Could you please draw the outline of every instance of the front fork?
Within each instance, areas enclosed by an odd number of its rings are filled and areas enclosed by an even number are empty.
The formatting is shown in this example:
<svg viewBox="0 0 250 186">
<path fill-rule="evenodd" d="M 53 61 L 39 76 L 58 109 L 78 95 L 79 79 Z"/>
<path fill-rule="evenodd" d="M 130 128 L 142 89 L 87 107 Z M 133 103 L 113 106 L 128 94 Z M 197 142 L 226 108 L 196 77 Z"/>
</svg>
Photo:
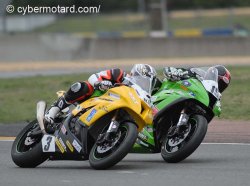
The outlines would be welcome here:
<svg viewBox="0 0 250 186">
<path fill-rule="evenodd" d="M 181 112 L 178 122 L 176 126 L 171 127 L 170 131 L 168 132 L 168 136 L 171 137 L 175 137 L 173 136 L 178 135 L 180 134 L 187 129 L 187 124 L 189 119 L 189 115 L 185 113 L 187 112 L 186 111 L 184 108 Z"/>
<path fill-rule="evenodd" d="M 185 113 L 185 109 L 184 108 L 181 112 L 179 120 L 177 124 L 177 128 L 178 127 L 186 125 L 189 119 L 189 116 Z"/>
<path fill-rule="evenodd" d="M 102 134 L 99 135 L 97 140 L 97 144 L 100 144 L 104 142 L 104 141 L 111 142 L 112 142 L 112 137 L 111 139 L 112 134 L 115 134 L 118 130 L 120 123 L 116 120 L 119 112 L 119 111 L 118 109 L 115 113 L 115 114 L 111 120 L 111 122 L 108 129 L 106 133 Z"/>
</svg>

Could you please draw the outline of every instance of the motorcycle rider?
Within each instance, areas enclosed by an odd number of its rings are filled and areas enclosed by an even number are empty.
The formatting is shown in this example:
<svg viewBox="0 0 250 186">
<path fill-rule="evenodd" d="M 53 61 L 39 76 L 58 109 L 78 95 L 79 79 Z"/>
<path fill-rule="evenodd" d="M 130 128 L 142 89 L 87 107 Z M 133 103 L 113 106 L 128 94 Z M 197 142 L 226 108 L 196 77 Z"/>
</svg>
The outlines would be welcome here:
<svg viewBox="0 0 250 186">
<path fill-rule="evenodd" d="M 164 75 L 168 80 L 173 81 L 178 81 L 183 79 L 187 77 L 187 76 L 192 77 L 193 75 L 191 68 L 187 69 L 171 67 L 165 67 L 164 70 Z M 221 65 L 216 65 L 211 67 L 215 67 L 218 71 L 218 84 L 219 92 L 221 93 L 229 86 L 231 79 L 231 75 L 229 71 L 225 66 Z"/>
<path fill-rule="evenodd" d="M 169 80 L 174 82 L 192 77 L 196 77 L 199 78 L 192 72 L 192 68 L 187 68 L 189 69 L 170 67 L 165 67 L 163 73 L 164 76 Z M 214 66 L 211 66 L 218 70 L 218 87 L 220 94 L 229 86 L 231 79 L 231 75 L 228 69 L 222 65 L 218 65 Z M 181 127 L 185 129 L 186 125 L 181 125 L 183 124 L 178 125 L 178 124 L 182 122 L 182 119 L 181 118 L 176 126 L 172 127 L 168 134 L 169 136 L 173 136 L 180 131 L 181 131 Z M 220 107 L 221 104 L 219 99 L 217 103 Z M 205 74 L 205 71 L 202 72 Z"/>
<path fill-rule="evenodd" d="M 45 116 L 45 120 L 49 125 L 53 124 L 56 117 L 59 112 L 70 105 L 76 102 L 82 102 L 88 99 L 93 94 L 94 90 L 106 91 L 110 88 L 116 83 L 122 83 L 125 76 L 134 77 L 138 76 L 145 77 L 149 77 L 151 82 L 152 87 L 154 87 L 158 79 L 156 77 L 157 73 L 153 67 L 147 64 L 135 64 L 128 75 L 122 69 L 116 68 L 102 71 L 98 73 L 92 74 L 87 81 L 78 82 L 74 83 L 66 93 L 56 101 L 46 113 Z"/>
</svg>

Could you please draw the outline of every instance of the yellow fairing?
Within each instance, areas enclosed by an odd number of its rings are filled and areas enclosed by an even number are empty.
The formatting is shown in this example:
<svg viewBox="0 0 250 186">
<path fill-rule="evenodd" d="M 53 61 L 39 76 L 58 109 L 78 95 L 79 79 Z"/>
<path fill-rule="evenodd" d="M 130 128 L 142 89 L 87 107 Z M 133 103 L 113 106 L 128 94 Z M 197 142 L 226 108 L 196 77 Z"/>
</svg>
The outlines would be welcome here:
<svg viewBox="0 0 250 186">
<path fill-rule="evenodd" d="M 88 108 L 93 107 L 80 116 L 80 120 L 87 125 L 90 126 L 96 121 L 103 116 L 111 111 L 119 109 L 123 109 L 127 111 L 133 118 L 138 126 L 139 132 L 147 124 L 152 124 L 152 118 L 153 120 L 152 112 L 151 108 L 147 104 L 141 100 L 134 89 L 126 86 L 122 86 L 113 88 L 108 91 L 103 95 L 99 97 L 92 98 L 82 103 L 75 109 L 72 112 L 73 115 L 77 115 L 83 108 Z"/>
</svg>

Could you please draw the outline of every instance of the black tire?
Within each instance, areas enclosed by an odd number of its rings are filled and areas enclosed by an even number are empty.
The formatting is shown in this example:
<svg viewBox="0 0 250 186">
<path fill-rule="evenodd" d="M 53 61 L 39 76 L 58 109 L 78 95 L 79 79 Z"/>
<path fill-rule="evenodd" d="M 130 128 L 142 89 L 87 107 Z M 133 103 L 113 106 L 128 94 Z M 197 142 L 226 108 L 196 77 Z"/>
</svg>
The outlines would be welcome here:
<svg viewBox="0 0 250 186">
<path fill-rule="evenodd" d="M 25 146 L 24 142 L 27 136 L 28 132 L 32 130 L 34 127 L 38 126 L 38 124 L 36 120 L 31 122 L 18 134 L 18 135 L 14 141 L 13 145 L 12 146 L 11 154 L 13 162 L 18 166 L 24 168 L 33 168 L 39 165 L 45 161 L 48 157 L 44 154 L 42 150 L 42 146 L 41 141 L 42 135 L 35 140 L 34 144 L 33 144 L 30 146 Z"/>
<path fill-rule="evenodd" d="M 126 133 L 124 137 L 121 142 L 120 142 L 118 147 L 115 147 L 115 148 L 111 153 L 104 157 L 96 157 L 98 154 L 97 149 L 98 145 L 96 143 L 92 148 L 89 157 L 89 162 L 91 167 L 98 170 L 107 169 L 113 166 L 123 159 L 130 151 L 132 148 L 137 138 L 138 132 L 137 133 L 137 128 L 135 124 L 130 122 L 125 122 L 120 125 L 119 130 L 121 130 L 121 128 L 126 131 Z"/>
<path fill-rule="evenodd" d="M 193 153 L 199 146 L 203 140 L 206 134 L 207 130 L 207 121 L 205 117 L 200 115 L 193 115 L 189 120 L 189 125 L 191 121 L 195 122 L 194 121 L 197 123 L 194 123 L 192 127 L 194 127 L 192 132 L 190 132 L 189 137 L 188 135 L 185 142 L 185 139 L 177 151 L 171 152 L 168 151 L 170 150 L 166 150 L 171 146 L 168 145 L 169 141 L 169 137 L 167 135 L 162 144 L 162 146 L 161 153 L 162 157 L 166 162 L 171 163 L 176 163 L 181 161 L 185 159 Z"/>
</svg>

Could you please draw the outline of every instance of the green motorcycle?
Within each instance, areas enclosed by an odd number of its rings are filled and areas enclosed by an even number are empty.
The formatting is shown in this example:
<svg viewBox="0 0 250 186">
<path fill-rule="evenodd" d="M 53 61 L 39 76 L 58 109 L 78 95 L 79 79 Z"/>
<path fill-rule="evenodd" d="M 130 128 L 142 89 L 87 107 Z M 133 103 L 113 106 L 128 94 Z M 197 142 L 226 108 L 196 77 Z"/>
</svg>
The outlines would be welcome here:
<svg viewBox="0 0 250 186">
<path fill-rule="evenodd" d="M 221 112 L 220 103 L 221 94 L 218 89 L 218 70 L 213 67 L 209 68 L 205 67 L 195 68 L 190 69 L 190 73 L 182 80 L 176 82 L 172 82 L 166 79 L 164 79 L 160 89 L 151 97 L 154 105 L 154 124 L 146 127 L 139 134 L 135 144 L 134 145 L 132 152 L 139 153 L 161 153 L 162 157 L 166 162 L 175 163 L 182 161 L 189 156 L 196 150 L 203 140 L 207 131 L 208 123 L 212 120 L 214 116 L 219 116 Z"/>
</svg>

